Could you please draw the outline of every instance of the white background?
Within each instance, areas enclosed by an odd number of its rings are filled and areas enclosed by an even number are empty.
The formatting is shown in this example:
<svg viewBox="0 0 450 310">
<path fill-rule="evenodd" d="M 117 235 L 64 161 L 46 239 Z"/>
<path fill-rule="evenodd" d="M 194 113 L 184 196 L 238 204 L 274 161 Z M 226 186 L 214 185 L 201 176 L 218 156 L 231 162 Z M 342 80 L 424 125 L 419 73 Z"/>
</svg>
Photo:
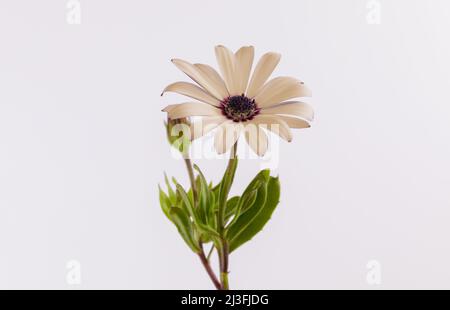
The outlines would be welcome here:
<svg viewBox="0 0 450 310">
<path fill-rule="evenodd" d="M 221 43 L 235 50 L 242 45 L 254 44 L 257 55 L 276 50 L 284 56 L 275 74 L 301 77 L 313 91 L 311 102 L 317 114 L 313 128 L 296 132 L 292 144 L 280 143 L 280 165 L 275 173 L 280 175 L 282 187 L 281 203 L 263 232 L 231 256 L 230 285 L 237 289 L 361 289 L 450 288 L 450 141 L 450 3 L 446 0 L 381 0 L 381 25 L 368 24 L 367 0 L 187 1 L 131 1 L 81 0 L 81 25 L 66 24 L 66 0 L 0 0 L 0 288 L 67 288 L 208 289 L 212 287 L 196 256 L 191 253 L 159 208 L 156 185 L 163 180 L 163 170 L 187 184 L 183 163 L 172 158 L 164 137 L 162 106 L 180 101 L 176 95 L 158 96 L 166 84 L 187 78 L 168 61 L 174 57 L 216 65 L 213 46 Z M 242 160 L 233 191 L 237 193 L 259 169 L 259 160 Z M 203 160 L 198 162 L 209 178 L 217 181 L 225 168 L 224 160 Z M 74 287 L 66 283 L 67 262 L 74 259 L 81 263 L 82 284 Z M 367 263 L 375 258 L 381 265 L 382 285 L 372 286 L 366 282 Z"/>
</svg>

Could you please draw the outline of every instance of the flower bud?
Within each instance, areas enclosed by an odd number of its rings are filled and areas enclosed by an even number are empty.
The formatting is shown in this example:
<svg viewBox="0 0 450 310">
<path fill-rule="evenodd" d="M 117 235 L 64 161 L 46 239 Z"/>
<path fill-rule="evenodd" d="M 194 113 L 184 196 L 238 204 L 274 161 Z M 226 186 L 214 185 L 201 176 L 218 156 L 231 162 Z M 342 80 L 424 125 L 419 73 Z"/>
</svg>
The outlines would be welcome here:
<svg viewBox="0 0 450 310">
<path fill-rule="evenodd" d="M 187 118 L 173 119 L 168 118 L 165 124 L 167 134 L 167 138 L 170 145 L 176 149 L 185 157 L 188 155 L 191 139 L 190 121 Z"/>
</svg>

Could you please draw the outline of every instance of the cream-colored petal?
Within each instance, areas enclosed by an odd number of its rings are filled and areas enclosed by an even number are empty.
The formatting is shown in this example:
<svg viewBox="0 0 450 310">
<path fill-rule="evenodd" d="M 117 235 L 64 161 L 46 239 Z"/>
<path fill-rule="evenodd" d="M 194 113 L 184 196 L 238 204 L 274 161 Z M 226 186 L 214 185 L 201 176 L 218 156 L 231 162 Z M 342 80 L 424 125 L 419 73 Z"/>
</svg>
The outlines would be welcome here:
<svg viewBox="0 0 450 310">
<path fill-rule="evenodd" d="M 267 82 L 254 98 L 259 107 L 263 108 L 271 106 L 293 98 L 302 97 L 306 97 L 311 96 L 311 91 L 301 82 L 296 79 L 289 77 L 277 77 Z"/>
<path fill-rule="evenodd" d="M 231 148 L 236 142 L 240 135 L 242 130 L 242 126 L 240 123 L 236 123 L 230 120 L 227 120 L 219 126 L 215 135 L 214 141 L 214 145 L 217 153 L 221 154 L 225 153 L 231 149 Z"/>
<path fill-rule="evenodd" d="M 172 59 L 172 62 L 182 71 L 198 84 L 204 88 L 208 92 L 213 96 L 219 100 L 222 100 L 223 98 L 220 92 L 214 86 L 211 82 L 209 78 L 200 70 L 189 62 L 179 59 Z"/>
<path fill-rule="evenodd" d="M 173 92 L 190 97 L 209 104 L 219 107 L 220 103 L 218 99 L 215 98 L 201 88 L 191 83 L 185 82 L 177 82 L 167 86 L 163 91 L 162 96 L 166 92 Z"/>
<path fill-rule="evenodd" d="M 219 93 L 221 97 L 219 99 L 223 100 L 224 99 L 230 96 L 227 89 L 225 83 L 222 78 L 216 70 L 210 66 L 205 64 L 194 64 L 194 66 L 204 73 L 205 77 L 207 77 L 212 85 L 213 85 L 215 90 Z"/>
<path fill-rule="evenodd" d="M 247 142 L 253 151 L 259 156 L 264 156 L 267 150 L 268 146 L 268 139 L 266 134 L 259 125 L 253 123 L 249 123 L 249 124 L 245 126 L 245 137 Z"/>
<path fill-rule="evenodd" d="M 280 114 L 290 116 L 294 116 L 302 118 L 311 121 L 314 119 L 314 112 L 312 107 L 308 104 L 303 102 L 295 101 L 291 101 L 287 102 L 284 102 L 278 105 L 273 106 L 268 108 L 261 109 L 260 114 Z"/>
<path fill-rule="evenodd" d="M 279 117 L 284 121 L 285 121 L 287 125 L 291 128 L 310 128 L 311 126 L 307 121 L 299 118 L 288 116 L 280 115 L 276 115 Z"/>
<path fill-rule="evenodd" d="M 238 50 L 235 54 L 236 63 L 235 68 L 235 76 L 237 80 L 237 88 L 239 94 L 244 94 L 247 88 L 251 70 L 254 58 L 254 46 L 244 46 Z"/>
<path fill-rule="evenodd" d="M 280 136 L 282 138 L 289 142 L 293 141 L 292 140 L 292 133 L 287 123 L 279 117 L 275 115 L 262 115 L 260 114 L 255 117 L 252 121 L 252 122 L 257 124 L 261 127 L 269 130 Z"/>
<path fill-rule="evenodd" d="M 162 112 L 166 112 L 168 113 L 176 107 L 179 105 L 177 104 L 171 104 L 173 105 L 169 105 L 162 109 Z"/>
<path fill-rule="evenodd" d="M 270 52 L 263 55 L 260 59 L 254 71 L 247 90 L 247 97 L 253 98 L 268 79 L 280 61 L 281 55 L 277 53 Z"/>
<path fill-rule="evenodd" d="M 214 116 L 210 117 L 204 117 L 200 120 L 191 123 L 191 140 L 195 140 L 207 134 L 213 130 L 226 121 L 227 121 L 227 118 L 223 116 Z"/>
<path fill-rule="evenodd" d="M 227 87 L 228 91 L 231 96 L 240 95 L 237 87 L 237 82 L 235 76 L 235 65 L 236 61 L 235 56 L 229 49 L 221 45 L 215 47 L 216 58 L 219 65 L 220 71 Z"/>
<path fill-rule="evenodd" d="M 222 111 L 218 108 L 215 107 L 208 104 L 196 102 L 189 102 L 185 103 L 182 103 L 175 106 L 176 107 L 169 106 L 169 108 L 166 112 L 168 113 L 168 117 L 172 119 L 176 119 L 181 118 L 195 116 L 218 116 L 222 115 Z"/>
</svg>

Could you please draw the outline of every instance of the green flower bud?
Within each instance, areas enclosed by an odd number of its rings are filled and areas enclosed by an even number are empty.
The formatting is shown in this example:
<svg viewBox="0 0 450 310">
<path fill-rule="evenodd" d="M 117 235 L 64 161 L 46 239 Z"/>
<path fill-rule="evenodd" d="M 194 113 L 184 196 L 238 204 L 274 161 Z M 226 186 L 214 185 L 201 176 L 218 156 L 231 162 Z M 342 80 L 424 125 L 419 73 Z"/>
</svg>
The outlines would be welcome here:
<svg viewBox="0 0 450 310">
<path fill-rule="evenodd" d="M 167 134 L 167 138 L 170 145 L 179 151 L 183 156 L 183 157 L 187 157 L 189 149 L 191 142 L 191 128 L 190 130 L 191 123 L 187 118 L 173 119 L 168 118 L 165 124 Z"/>
</svg>

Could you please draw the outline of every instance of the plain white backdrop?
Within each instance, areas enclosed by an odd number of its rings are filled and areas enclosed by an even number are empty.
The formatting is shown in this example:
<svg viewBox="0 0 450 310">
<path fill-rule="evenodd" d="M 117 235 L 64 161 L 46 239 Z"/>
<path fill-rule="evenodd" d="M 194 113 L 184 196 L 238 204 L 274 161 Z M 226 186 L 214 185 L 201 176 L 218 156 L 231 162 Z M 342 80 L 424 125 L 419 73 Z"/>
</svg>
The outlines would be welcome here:
<svg viewBox="0 0 450 310">
<path fill-rule="evenodd" d="M 81 0 L 80 24 L 71 16 L 65 0 L 0 0 L 0 288 L 111 289 L 208 289 L 212 287 L 196 256 L 191 253 L 159 208 L 156 185 L 163 180 L 163 170 L 187 184 L 183 163 L 172 158 L 166 142 L 161 107 L 181 100 L 176 95 L 158 96 L 168 83 L 188 79 L 169 62 L 174 57 L 216 65 L 213 47 L 221 43 L 235 50 L 242 45 L 255 45 L 257 57 L 270 50 L 284 55 L 275 74 L 300 77 L 314 91 L 310 103 L 315 107 L 316 119 L 311 129 L 295 132 L 292 144 L 280 142 L 280 162 L 277 170 L 282 184 L 281 203 L 263 232 L 231 256 L 230 286 L 236 289 L 369 289 L 450 288 L 450 92 L 450 3 L 446 0 L 367 0 L 187 1 L 131 1 Z M 233 192 L 239 192 L 259 169 L 259 160 L 242 160 Z M 218 181 L 226 164 L 220 160 L 202 160 L 197 162 L 209 178 Z M 377 285 L 366 279 L 376 265 L 382 283 Z M 75 266 L 81 273 L 81 283 L 66 280 Z"/>
</svg>

